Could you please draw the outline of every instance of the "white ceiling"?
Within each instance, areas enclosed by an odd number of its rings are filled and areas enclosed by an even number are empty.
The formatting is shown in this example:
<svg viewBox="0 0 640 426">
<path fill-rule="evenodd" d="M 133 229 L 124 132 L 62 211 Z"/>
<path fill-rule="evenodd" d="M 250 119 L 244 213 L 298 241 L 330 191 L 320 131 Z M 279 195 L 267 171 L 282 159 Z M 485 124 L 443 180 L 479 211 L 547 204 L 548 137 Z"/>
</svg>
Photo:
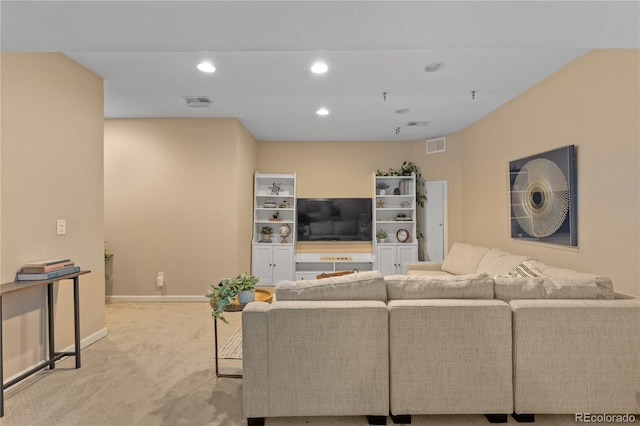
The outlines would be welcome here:
<svg viewBox="0 0 640 426">
<path fill-rule="evenodd" d="M 236 117 L 259 140 L 408 140 L 434 137 L 465 128 L 592 48 L 640 48 L 640 2 L 546 1 L 232 1 L 1 1 L 0 6 L 2 51 L 60 51 L 105 79 L 105 117 Z M 183 96 L 209 96 L 214 103 L 207 108 L 188 108 Z M 203 74 L 194 67 L 202 60 L 212 61 L 218 70 L 212 74 Z M 330 65 L 325 75 L 313 75 L 308 69 L 318 59 Z M 435 61 L 446 64 L 438 73 L 425 73 L 424 66 Z M 320 107 L 326 107 L 331 113 L 323 118 L 314 113 Z M 408 121 L 427 121 L 427 126 L 407 126 Z M 403 108 L 411 110 L 405 114 L 394 113 Z"/>
</svg>

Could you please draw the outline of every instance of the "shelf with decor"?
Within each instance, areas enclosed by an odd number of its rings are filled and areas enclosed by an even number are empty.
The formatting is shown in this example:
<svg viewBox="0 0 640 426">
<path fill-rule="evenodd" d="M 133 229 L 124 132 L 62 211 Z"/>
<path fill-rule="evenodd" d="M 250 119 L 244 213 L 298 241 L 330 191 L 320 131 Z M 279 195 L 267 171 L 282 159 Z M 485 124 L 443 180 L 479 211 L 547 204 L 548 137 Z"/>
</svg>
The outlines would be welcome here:
<svg viewBox="0 0 640 426">
<path fill-rule="evenodd" d="M 273 285 L 278 282 L 292 280 L 294 268 L 294 247 L 296 228 L 296 174 L 277 174 L 255 173 L 254 184 L 254 202 L 252 252 L 252 274 L 258 277 L 260 285 Z"/>
<path fill-rule="evenodd" d="M 378 176 L 374 174 L 373 179 L 374 192 L 373 201 L 374 205 L 373 212 L 373 244 L 375 256 L 375 268 L 384 274 L 399 274 L 404 273 L 404 264 L 411 261 L 417 261 L 418 255 L 418 248 L 416 214 L 416 179 L 415 174 L 404 176 Z"/>
</svg>

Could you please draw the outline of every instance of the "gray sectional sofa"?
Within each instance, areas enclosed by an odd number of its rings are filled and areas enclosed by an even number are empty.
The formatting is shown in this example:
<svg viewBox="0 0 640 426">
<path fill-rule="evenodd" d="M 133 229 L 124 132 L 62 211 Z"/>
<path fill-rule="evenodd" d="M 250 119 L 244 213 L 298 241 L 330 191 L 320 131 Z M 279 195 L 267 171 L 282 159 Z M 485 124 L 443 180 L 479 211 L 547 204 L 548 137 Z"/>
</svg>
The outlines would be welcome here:
<svg viewBox="0 0 640 426">
<path fill-rule="evenodd" d="M 407 264 L 407 275 L 383 276 L 374 271 L 317 280 L 300 281 L 276 287 L 274 303 L 253 302 L 243 310 L 243 381 L 244 413 L 250 424 L 264 424 L 264 417 L 338 415 L 367 415 L 370 424 L 385 424 L 389 413 L 394 422 L 411 423 L 411 415 L 440 414 L 485 414 L 490 422 L 506 422 L 509 413 L 518 421 L 533 421 L 536 414 L 599 413 L 640 414 L 640 304 L 637 299 L 622 299 L 614 295 L 611 279 L 558 268 L 498 250 L 456 243 L 442 265 L 422 262 Z"/>
</svg>

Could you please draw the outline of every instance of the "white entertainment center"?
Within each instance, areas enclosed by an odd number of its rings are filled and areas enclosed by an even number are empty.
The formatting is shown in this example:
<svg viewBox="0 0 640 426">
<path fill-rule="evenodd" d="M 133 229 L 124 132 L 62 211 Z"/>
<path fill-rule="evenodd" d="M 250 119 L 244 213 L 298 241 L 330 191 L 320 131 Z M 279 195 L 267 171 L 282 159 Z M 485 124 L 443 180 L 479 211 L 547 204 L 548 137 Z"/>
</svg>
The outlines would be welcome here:
<svg viewBox="0 0 640 426">
<path fill-rule="evenodd" d="M 418 249 L 416 219 L 416 176 L 372 176 L 371 216 L 362 214 L 354 232 L 365 232 L 371 239 L 360 243 L 357 250 L 349 251 L 353 244 L 336 241 L 304 241 L 304 250 L 295 244 L 305 238 L 305 227 L 297 224 L 298 204 L 295 174 L 272 174 L 256 173 L 254 185 L 254 218 L 252 248 L 252 273 L 258 277 L 260 285 L 274 285 L 283 281 L 315 279 L 324 273 L 378 270 L 385 275 L 402 273 L 406 262 L 417 260 Z M 387 237 L 383 239 L 375 238 L 379 231 L 385 231 Z M 264 236 L 264 228 L 272 228 L 272 236 Z M 316 253 L 313 249 L 314 243 L 320 248 Z"/>
</svg>

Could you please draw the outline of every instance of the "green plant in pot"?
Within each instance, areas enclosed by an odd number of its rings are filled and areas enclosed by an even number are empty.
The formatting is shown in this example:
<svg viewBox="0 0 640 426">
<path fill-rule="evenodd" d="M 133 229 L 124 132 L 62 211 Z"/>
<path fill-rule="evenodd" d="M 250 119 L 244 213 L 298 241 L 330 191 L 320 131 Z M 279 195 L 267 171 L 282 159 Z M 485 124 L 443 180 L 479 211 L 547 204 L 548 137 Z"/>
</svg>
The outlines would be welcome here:
<svg viewBox="0 0 640 426">
<path fill-rule="evenodd" d="M 261 235 L 263 240 L 267 241 L 271 239 L 271 235 L 273 234 L 273 228 L 272 228 L 269 226 L 264 226 L 260 229 L 260 233 Z"/>
<path fill-rule="evenodd" d="M 236 282 L 238 289 L 238 300 L 240 304 L 245 304 L 255 300 L 255 287 L 258 281 L 258 278 L 251 274 L 243 273 L 234 279 Z"/>
<path fill-rule="evenodd" d="M 387 231 L 381 229 L 376 232 L 376 237 L 379 243 L 381 243 L 385 241 L 388 236 L 388 235 Z"/>
<path fill-rule="evenodd" d="M 228 322 L 223 314 L 227 306 L 238 300 L 239 303 L 244 304 L 254 300 L 254 292 L 255 286 L 258 282 L 258 278 L 250 274 L 244 273 L 234 278 L 226 278 L 220 281 L 218 285 L 211 285 L 211 288 L 205 296 L 209 298 L 212 309 L 212 317 L 223 321 Z M 247 296 L 240 297 L 241 292 L 248 293 L 249 299 L 244 298 Z"/>
<path fill-rule="evenodd" d="M 378 194 L 382 195 L 386 195 L 386 191 L 389 187 L 389 184 L 385 182 L 379 182 L 376 184 L 376 188 L 378 192 Z"/>
</svg>

